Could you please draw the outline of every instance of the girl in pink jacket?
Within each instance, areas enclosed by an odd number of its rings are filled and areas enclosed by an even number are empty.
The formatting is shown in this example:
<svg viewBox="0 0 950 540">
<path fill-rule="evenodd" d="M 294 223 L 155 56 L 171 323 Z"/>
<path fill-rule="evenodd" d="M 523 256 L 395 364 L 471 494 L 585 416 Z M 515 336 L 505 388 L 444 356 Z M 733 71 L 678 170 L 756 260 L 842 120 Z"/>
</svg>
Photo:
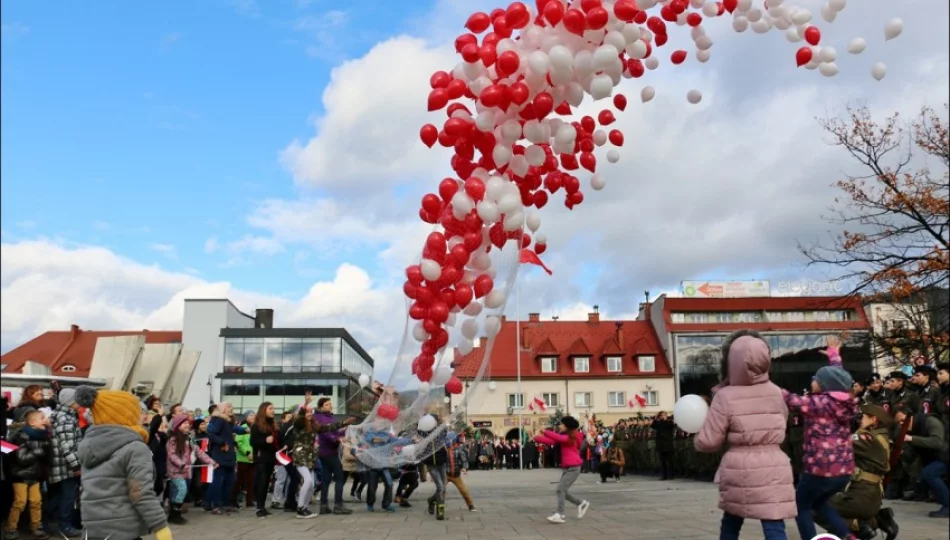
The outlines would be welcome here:
<svg viewBox="0 0 950 540">
<path fill-rule="evenodd" d="M 546 445 L 560 447 L 562 473 L 557 490 L 557 511 L 546 519 L 552 523 L 561 524 L 565 522 L 565 501 L 569 501 L 578 506 L 578 519 L 582 519 L 591 505 L 588 501 L 575 498 L 569 491 L 571 487 L 579 477 L 583 461 L 581 457 L 581 448 L 583 440 L 583 434 L 578 431 L 580 426 L 579 421 L 570 416 L 565 416 L 561 419 L 558 432 L 547 430 L 541 435 L 535 436 L 535 442 Z"/>
</svg>

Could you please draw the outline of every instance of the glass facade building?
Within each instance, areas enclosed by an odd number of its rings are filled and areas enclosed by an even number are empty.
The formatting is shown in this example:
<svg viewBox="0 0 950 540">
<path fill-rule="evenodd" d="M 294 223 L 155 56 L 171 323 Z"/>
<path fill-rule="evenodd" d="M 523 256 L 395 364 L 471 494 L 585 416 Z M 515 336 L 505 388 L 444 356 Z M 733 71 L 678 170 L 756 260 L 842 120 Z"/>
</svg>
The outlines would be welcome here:
<svg viewBox="0 0 950 540">
<path fill-rule="evenodd" d="M 231 403 L 237 411 L 255 410 L 263 402 L 271 402 L 279 413 L 301 404 L 308 389 L 317 398 L 325 396 L 332 398 L 338 414 L 363 414 L 367 402 L 371 403 L 371 392 L 360 388 L 358 381 L 360 374 L 373 375 L 374 362 L 364 350 L 344 329 L 288 329 L 253 328 L 249 329 L 222 329 L 223 351 L 223 370 L 219 375 L 222 399 Z"/>
</svg>

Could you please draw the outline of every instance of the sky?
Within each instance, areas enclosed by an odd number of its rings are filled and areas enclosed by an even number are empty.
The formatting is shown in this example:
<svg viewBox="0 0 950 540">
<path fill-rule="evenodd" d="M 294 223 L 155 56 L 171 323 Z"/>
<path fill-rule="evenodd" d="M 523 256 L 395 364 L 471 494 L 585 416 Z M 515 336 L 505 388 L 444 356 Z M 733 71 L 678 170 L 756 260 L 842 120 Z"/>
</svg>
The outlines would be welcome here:
<svg viewBox="0 0 950 540">
<path fill-rule="evenodd" d="M 77 324 L 86 329 L 180 328 L 183 298 L 230 297 L 241 309 L 274 308 L 279 326 L 346 326 L 382 365 L 394 358 L 404 330 L 403 269 L 417 258 L 430 227 L 418 221 L 418 200 L 450 172 L 446 150 L 425 148 L 417 138 L 420 125 L 441 118 L 425 109 L 429 75 L 458 63 L 451 44 L 470 12 L 496 7 L 482 0 L 434 0 L 409 3 L 223 0 L 137 4 L 106 0 L 80 6 L 13 0 L 2 3 L 2 101 L 0 229 L 2 233 L 2 351 L 44 332 Z M 633 317 L 644 294 L 674 293 L 683 279 L 770 279 L 773 283 L 832 279 L 833 269 L 807 268 L 797 245 L 826 239 L 837 227 L 823 219 L 837 194 L 832 184 L 844 174 L 861 172 L 840 150 L 830 146 L 815 118 L 841 114 L 848 105 L 867 104 L 878 117 L 948 101 L 948 7 L 945 2 L 868 0 L 848 6 L 832 26 L 821 22 L 824 43 L 837 47 L 841 72 L 834 79 L 794 67 L 795 44 L 781 32 L 736 34 L 726 18 L 705 24 L 714 44 L 711 61 L 669 65 L 667 46 L 658 69 L 620 86 L 631 102 L 616 124 L 627 135 L 620 163 L 603 166 L 608 182 L 604 191 L 585 190 L 585 202 L 569 212 L 557 197 L 540 213 L 549 248 L 543 257 L 554 276 L 529 268 L 518 276 L 520 314 L 582 318 L 596 304 L 607 317 Z M 906 21 L 902 37 L 884 43 L 883 24 L 894 16 Z M 865 36 L 869 50 L 858 56 L 845 53 L 848 41 Z M 887 63 L 888 76 L 879 83 L 869 76 L 872 63 Z M 673 28 L 670 42 L 691 45 L 687 29 Z M 703 102 L 689 106 L 684 95 L 693 87 L 703 90 Z M 656 88 L 655 100 L 642 104 L 637 96 L 646 84 Z M 586 101 L 579 111 L 595 114 L 602 106 Z M 805 0 L 798 3 L 818 14 L 821 2 Z"/>
</svg>

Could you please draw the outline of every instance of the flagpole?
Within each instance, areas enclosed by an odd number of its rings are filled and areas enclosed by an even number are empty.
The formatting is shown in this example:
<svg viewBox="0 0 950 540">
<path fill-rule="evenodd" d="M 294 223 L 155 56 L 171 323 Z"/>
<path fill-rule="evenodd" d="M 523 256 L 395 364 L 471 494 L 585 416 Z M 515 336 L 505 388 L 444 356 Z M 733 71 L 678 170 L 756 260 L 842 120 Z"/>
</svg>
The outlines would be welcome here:
<svg viewBox="0 0 950 540">
<path fill-rule="evenodd" d="M 519 433 L 519 469 L 523 471 L 524 467 L 523 452 L 524 448 L 523 417 L 524 404 L 525 400 L 522 390 L 520 329 L 520 297 L 519 288 L 516 281 L 514 285 L 515 290 L 516 342 L 517 382 L 517 392 L 522 400 L 522 405 L 519 409 L 518 419 L 519 423 L 518 429 Z"/>
</svg>

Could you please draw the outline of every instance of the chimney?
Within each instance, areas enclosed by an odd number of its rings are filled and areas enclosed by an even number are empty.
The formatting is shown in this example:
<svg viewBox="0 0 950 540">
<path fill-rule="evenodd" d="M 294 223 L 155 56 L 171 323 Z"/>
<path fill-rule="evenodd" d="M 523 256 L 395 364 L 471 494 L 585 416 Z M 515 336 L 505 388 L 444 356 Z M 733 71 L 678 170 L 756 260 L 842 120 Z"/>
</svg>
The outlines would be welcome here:
<svg viewBox="0 0 950 540">
<path fill-rule="evenodd" d="M 75 324 L 72 324 L 70 330 L 70 335 L 73 337 L 77 335 L 80 330 L 79 326 Z"/>
<path fill-rule="evenodd" d="M 622 326 L 623 328 L 623 322 L 621 321 L 615 323 L 616 331 L 616 340 L 620 349 L 623 350 L 624 346 L 623 335 Z"/>
<path fill-rule="evenodd" d="M 600 322 L 599 313 L 599 306 L 595 305 L 596 306 L 593 306 L 594 311 L 591 313 L 589 313 L 588 320 L 589 323 L 598 323 Z"/>
<path fill-rule="evenodd" d="M 480 348 L 482 348 L 486 346 L 487 344 L 487 337 L 483 336 L 479 338 L 479 342 L 478 343 Z"/>
<path fill-rule="evenodd" d="M 529 313 L 529 321 L 527 322 L 536 323 L 540 323 L 540 314 L 538 313 Z"/>
<path fill-rule="evenodd" d="M 272 329 L 273 327 L 274 309 L 255 309 L 255 328 L 264 329 Z"/>
</svg>

